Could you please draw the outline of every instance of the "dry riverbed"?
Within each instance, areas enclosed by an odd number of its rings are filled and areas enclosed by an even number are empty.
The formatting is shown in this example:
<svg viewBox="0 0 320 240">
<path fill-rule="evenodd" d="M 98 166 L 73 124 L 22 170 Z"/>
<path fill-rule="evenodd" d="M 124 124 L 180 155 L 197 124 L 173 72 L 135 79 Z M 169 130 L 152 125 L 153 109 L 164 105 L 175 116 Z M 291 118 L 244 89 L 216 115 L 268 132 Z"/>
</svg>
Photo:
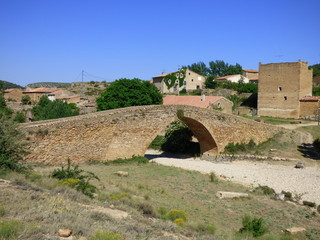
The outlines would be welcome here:
<svg viewBox="0 0 320 240">
<path fill-rule="evenodd" d="M 252 161 L 237 161 L 221 163 L 215 163 L 201 160 L 198 158 L 183 158 L 165 157 L 161 156 L 161 152 L 153 150 L 148 150 L 146 153 L 147 156 L 152 156 L 153 161 L 159 164 L 170 166 L 178 167 L 189 170 L 193 170 L 208 174 L 213 171 L 218 176 L 222 176 L 226 179 L 232 181 L 243 183 L 247 185 L 251 185 L 254 187 L 260 185 L 266 185 L 274 189 L 279 194 L 282 190 L 290 192 L 297 196 L 301 196 L 301 200 L 305 200 L 314 202 L 320 205 L 320 168 L 318 165 L 314 166 L 308 166 L 303 169 L 294 168 L 295 162 L 290 165 L 283 165 Z"/>
</svg>

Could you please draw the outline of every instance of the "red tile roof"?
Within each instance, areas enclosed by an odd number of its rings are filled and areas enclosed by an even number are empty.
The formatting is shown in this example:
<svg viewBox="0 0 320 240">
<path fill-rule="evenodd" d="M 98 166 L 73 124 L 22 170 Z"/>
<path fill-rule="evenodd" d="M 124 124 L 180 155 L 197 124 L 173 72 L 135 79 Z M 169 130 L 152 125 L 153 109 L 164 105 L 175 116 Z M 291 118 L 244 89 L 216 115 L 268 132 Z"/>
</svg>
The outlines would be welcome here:
<svg viewBox="0 0 320 240">
<path fill-rule="evenodd" d="M 300 101 L 320 101 L 320 96 L 306 96 L 302 98 L 301 97 Z"/>
<path fill-rule="evenodd" d="M 163 104 L 166 105 L 172 104 L 177 105 L 187 105 L 194 106 L 198 107 L 205 108 L 209 107 L 210 105 L 223 98 L 222 96 L 205 96 L 205 101 L 202 101 L 202 96 L 178 96 L 168 95 L 163 97 Z"/>
</svg>

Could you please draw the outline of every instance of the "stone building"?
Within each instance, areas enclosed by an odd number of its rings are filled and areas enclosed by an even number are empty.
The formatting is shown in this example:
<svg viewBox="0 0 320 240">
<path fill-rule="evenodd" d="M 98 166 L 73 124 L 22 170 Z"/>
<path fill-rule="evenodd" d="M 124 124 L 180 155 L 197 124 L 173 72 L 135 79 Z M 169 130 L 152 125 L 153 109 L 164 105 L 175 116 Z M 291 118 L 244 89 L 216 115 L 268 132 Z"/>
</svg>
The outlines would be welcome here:
<svg viewBox="0 0 320 240">
<path fill-rule="evenodd" d="M 301 117 L 300 100 L 301 99 L 307 96 L 312 96 L 312 70 L 308 70 L 308 63 L 300 60 L 296 62 L 274 63 L 264 64 L 259 63 L 259 76 L 258 99 L 258 116 L 265 116 L 287 118 L 297 118 Z"/>
<path fill-rule="evenodd" d="M 161 93 L 175 93 L 184 89 L 187 91 L 191 91 L 204 88 L 206 77 L 192 71 L 188 69 L 182 69 L 178 71 L 166 74 L 163 74 L 159 76 L 152 77 L 152 83 L 158 88 Z M 180 79 L 182 84 L 178 84 Z M 170 81 L 175 81 L 175 83 L 174 84 Z"/>
<path fill-rule="evenodd" d="M 229 81 L 235 83 L 239 83 L 237 82 L 243 81 L 245 83 L 249 83 L 249 78 L 246 77 L 240 74 L 236 74 L 232 75 L 222 76 L 215 79 L 214 81 L 220 82 Z"/>
<path fill-rule="evenodd" d="M 304 117 L 303 118 L 315 120 L 319 110 L 318 110 L 320 107 L 320 96 L 307 96 L 300 99 L 300 117 Z"/>
<path fill-rule="evenodd" d="M 249 83 L 258 83 L 259 77 L 259 71 L 251 69 L 241 69 L 243 70 L 243 74 L 242 75 L 247 78 L 249 79 Z"/>
<path fill-rule="evenodd" d="M 12 89 L 8 89 L 4 90 L 4 96 L 7 101 L 12 101 L 21 102 L 21 99 L 23 95 L 23 90 L 19 88 L 10 88 Z"/>
<path fill-rule="evenodd" d="M 186 105 L 204 108 L 210 108 L 215 110 L 219 110 L 225 113 L 232 114 L 232 109 L 233 103 L 229 100 L 221 96 L 204 96 L 206 95 L 198 96 L 180 96 L 168 95 L 163 97 L 163 104 L 166 105 L 171 105 L 169 104 L 178 105 Z"/>
<path fill-rule="evenodd" d="M 33 89 L 28 89 L 24 91 L 23 90 L 23 95 L 29 95 L 33 103 L 37 103 L 40 99 L 43 96 L 58 90 L 58 88 L 37 88 Z"/>
</svg>

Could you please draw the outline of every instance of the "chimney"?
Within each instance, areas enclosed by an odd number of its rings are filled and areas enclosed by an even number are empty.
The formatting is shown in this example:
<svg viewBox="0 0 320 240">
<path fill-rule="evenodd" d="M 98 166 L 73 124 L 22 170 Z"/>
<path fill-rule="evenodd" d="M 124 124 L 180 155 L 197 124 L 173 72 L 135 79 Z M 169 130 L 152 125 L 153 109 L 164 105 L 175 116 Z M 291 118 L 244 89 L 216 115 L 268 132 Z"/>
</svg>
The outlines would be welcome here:
<svg viewBox="0 0 320 240">
<path fill-rule="evenodd" d="M 201 101 L 203 101 L 204 102 L 206 98 L 205 94 L 202 94 L 201 97 Z"/>
</svg>

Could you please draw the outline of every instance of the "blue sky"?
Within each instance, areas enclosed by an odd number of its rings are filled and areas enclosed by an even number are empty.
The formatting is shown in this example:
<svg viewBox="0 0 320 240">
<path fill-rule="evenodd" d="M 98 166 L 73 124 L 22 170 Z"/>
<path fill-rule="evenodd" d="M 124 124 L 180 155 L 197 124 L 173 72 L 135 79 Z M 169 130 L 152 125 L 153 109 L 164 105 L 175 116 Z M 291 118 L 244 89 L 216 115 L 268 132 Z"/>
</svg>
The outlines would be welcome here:
<svg viewBox="0 0 320 240">
<path fill-rule="evenodd" d="M 258 62 L 266 63 L 279 62 L 308 61 L 310 65 L 320 63 L 320 13 L 320 0 L 284 0 L 252 1 L 226 0 L 222 1 L 210 0 L 184 1 L 172 0 L 16 0 L 0 0 L 0 79 L 23 85 L 34 82 L 66 82 L 81 81 L 80 74 L 82 70 L 109 81 L 121 78 L 138 78 L 149 80 L 162 72 L 173 72 L 180 66 L 200 61 L 207 63 L 213 60 L 223 60 L 231 64 L 240 63 L 244 68 L 258 69 Z M 86 81 L 102 79 L 85 77 Z"/>
</svg>

